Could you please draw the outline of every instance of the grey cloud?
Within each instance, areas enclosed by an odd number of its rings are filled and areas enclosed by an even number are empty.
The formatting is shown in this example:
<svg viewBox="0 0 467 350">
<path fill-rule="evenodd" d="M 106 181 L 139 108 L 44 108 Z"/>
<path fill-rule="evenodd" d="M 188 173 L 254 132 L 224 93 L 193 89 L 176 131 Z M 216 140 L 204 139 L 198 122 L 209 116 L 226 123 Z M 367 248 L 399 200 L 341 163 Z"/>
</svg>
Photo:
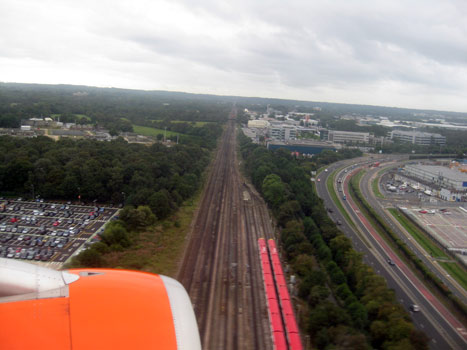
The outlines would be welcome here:
<svg viewBox="0 0 467 350">
<path fill-rule="evenodd" d="M 96 69 L 95 60 L 108 64 L 111 70 L 127 69 L 131 64 L 138 65 L 134 72 L 134 88 L 138 86 L 138 80 L 148 89 L 147 76 L 160 76 L 160 72 L 165 70 L 164 80 L 154 85 L 155 89 L 168 86 L 189 92 L 197 78 L 208 90 L 233 92 L 231 86 L 238 86 L 237 95 L 257 95 L 260 87 L 279 96 L 286 89 L 304 96 L 310 91 L 340 91 L 342 97 L 347 91 L 359 89 L 362 96 L 368 96 L 366 101 L 356 99 L 355 103 L 371 103 L 371 96 L 376 86 L 384 90 L 388 85 L 399 86 L 435 94 L 451 102 L 456 95 L 457 105 L 467 111 L 467 103 L 457 95 L 467 94 L 467 7 L 464 0 L 415 0 L 373 1 L 359 0 L 307 1 L 259 0 L 255 1 L 183 0 L 162 1 L 136 0 L 132 3 L 122 1 L 73 3 L 74 18 L 62 2 L 50 0 L 50 18 L 57 18 L 61 25 L 48 21 L 42 22 L 31 14 L 26 17 L 28 21 L 22 24 L 21 11 L 12 0 L 3 0 L 0 10 L 10 11 L 12 15 L 7 24 L 0 24 L 0 29 L 4 34 L 0 39 L 0 59 L 11 60 L 18 58 L 38 60 L 51 65 L 58 61 L 65 66 L 69 61 Z M 406 101 L 394 90 L 387 101 Z M 23 40 L 19 40 L 21 28 L 28 28 Z M 76 18 L 77 24 L 67 26 L 66 22 Z M 331 100 L 332 96 L 321 95 L 322 99 Z M 56 33 L 62 26 L 64 33 Z M 96 80 L 100 73 L 96 70 Z"/>
</svg>

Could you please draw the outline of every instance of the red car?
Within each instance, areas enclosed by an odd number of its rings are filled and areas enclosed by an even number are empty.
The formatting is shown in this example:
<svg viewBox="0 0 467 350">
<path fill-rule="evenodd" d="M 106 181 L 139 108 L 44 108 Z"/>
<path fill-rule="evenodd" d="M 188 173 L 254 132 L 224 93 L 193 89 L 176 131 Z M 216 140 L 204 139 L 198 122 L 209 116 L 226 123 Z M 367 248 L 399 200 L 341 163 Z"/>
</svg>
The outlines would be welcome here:
<svg viewBox="0 0 467 350">
<path fill-rule="evenodd" d="M 59 222 L 57 221 L 53 223 L 53 226 L 58 226 L 59 224 Z"/>
<path fill-rule="evenodd" d="M 420 210 L 419 212 L 423 214 L 426 214 L 428 212 L 425 210 Z"/>
</svg>

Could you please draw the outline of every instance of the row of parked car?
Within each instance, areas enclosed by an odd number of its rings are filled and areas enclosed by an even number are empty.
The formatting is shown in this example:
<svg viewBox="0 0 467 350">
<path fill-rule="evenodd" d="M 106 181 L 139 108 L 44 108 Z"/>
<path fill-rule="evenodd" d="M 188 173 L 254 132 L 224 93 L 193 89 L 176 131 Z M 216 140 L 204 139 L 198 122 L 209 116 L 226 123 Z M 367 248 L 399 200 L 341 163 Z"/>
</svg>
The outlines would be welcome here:
<svg viewBox="0 0 467 350">
<path fill-rule="evenodd" d="M 4 246 L 0 246 L 0 257 L 30 260 L 43 261 L 48 261 L 55 253 L 54 249 L 46 248 L 33 248 L 35 247 L 25 248 L 17 247 L 17 248 L 9 246 L 8 247 Z"/>
<path fill-rule="evenodd" d="M 4 232 L 21 233 L 25 234 L 29 233 L 30 229 L 26 227 L 18 227 L 18 225 L 1 225 L 0 228 L 0 232 Z"/>
<path fill-rule="evenodd" d="M 5 234 L 0 237 L 0 243 L 7 243 L 10 245 L 18 245 L 29 246 L 33 247 L 37 246 L 42 247 L 40 246 L 48 247 L 48 246 L 61 248 L 70 241 L 70 237 L 40 237 L 36 236 L 22 235 Z"/>
</svg>

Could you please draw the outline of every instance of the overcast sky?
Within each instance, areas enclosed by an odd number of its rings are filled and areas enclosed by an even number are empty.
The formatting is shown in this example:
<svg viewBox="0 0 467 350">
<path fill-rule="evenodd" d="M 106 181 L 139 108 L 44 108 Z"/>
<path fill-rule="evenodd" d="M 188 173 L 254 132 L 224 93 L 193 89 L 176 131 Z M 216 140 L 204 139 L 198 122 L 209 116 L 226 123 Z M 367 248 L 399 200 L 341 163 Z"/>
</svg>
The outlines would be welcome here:
<svg viewBox="0 0 467 350">
<path fill-rule="evenodd" d="M 80 84 L 94 86 L 264 97 L 435 109 L 467 112 L 467 0 L 234 0 L 230 1 L 212 0 L 0 0 L 0 81 L 11 82 Z"/>
</svg>

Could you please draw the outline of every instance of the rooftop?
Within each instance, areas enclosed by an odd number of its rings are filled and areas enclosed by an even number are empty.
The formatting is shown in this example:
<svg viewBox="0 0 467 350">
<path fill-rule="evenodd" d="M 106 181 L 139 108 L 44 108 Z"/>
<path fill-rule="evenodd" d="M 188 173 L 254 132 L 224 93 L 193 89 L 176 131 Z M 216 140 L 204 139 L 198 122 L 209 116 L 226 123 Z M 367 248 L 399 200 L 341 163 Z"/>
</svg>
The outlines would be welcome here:
<svg viewBox="0 0 467 350">
<path fill-rule="evenodd" d="M 450 179 L 457 181 L 463 181 L 467 182 L 467 173 L 463 173 L 459 171 L 448 168 L 448 167 L 432 165 L 426 165 L 417 164 L 413 165 L 407 165 L 407 167 L 412 167 L 428 173 L 437 174 L 441 175 Z"/>
</svg>

